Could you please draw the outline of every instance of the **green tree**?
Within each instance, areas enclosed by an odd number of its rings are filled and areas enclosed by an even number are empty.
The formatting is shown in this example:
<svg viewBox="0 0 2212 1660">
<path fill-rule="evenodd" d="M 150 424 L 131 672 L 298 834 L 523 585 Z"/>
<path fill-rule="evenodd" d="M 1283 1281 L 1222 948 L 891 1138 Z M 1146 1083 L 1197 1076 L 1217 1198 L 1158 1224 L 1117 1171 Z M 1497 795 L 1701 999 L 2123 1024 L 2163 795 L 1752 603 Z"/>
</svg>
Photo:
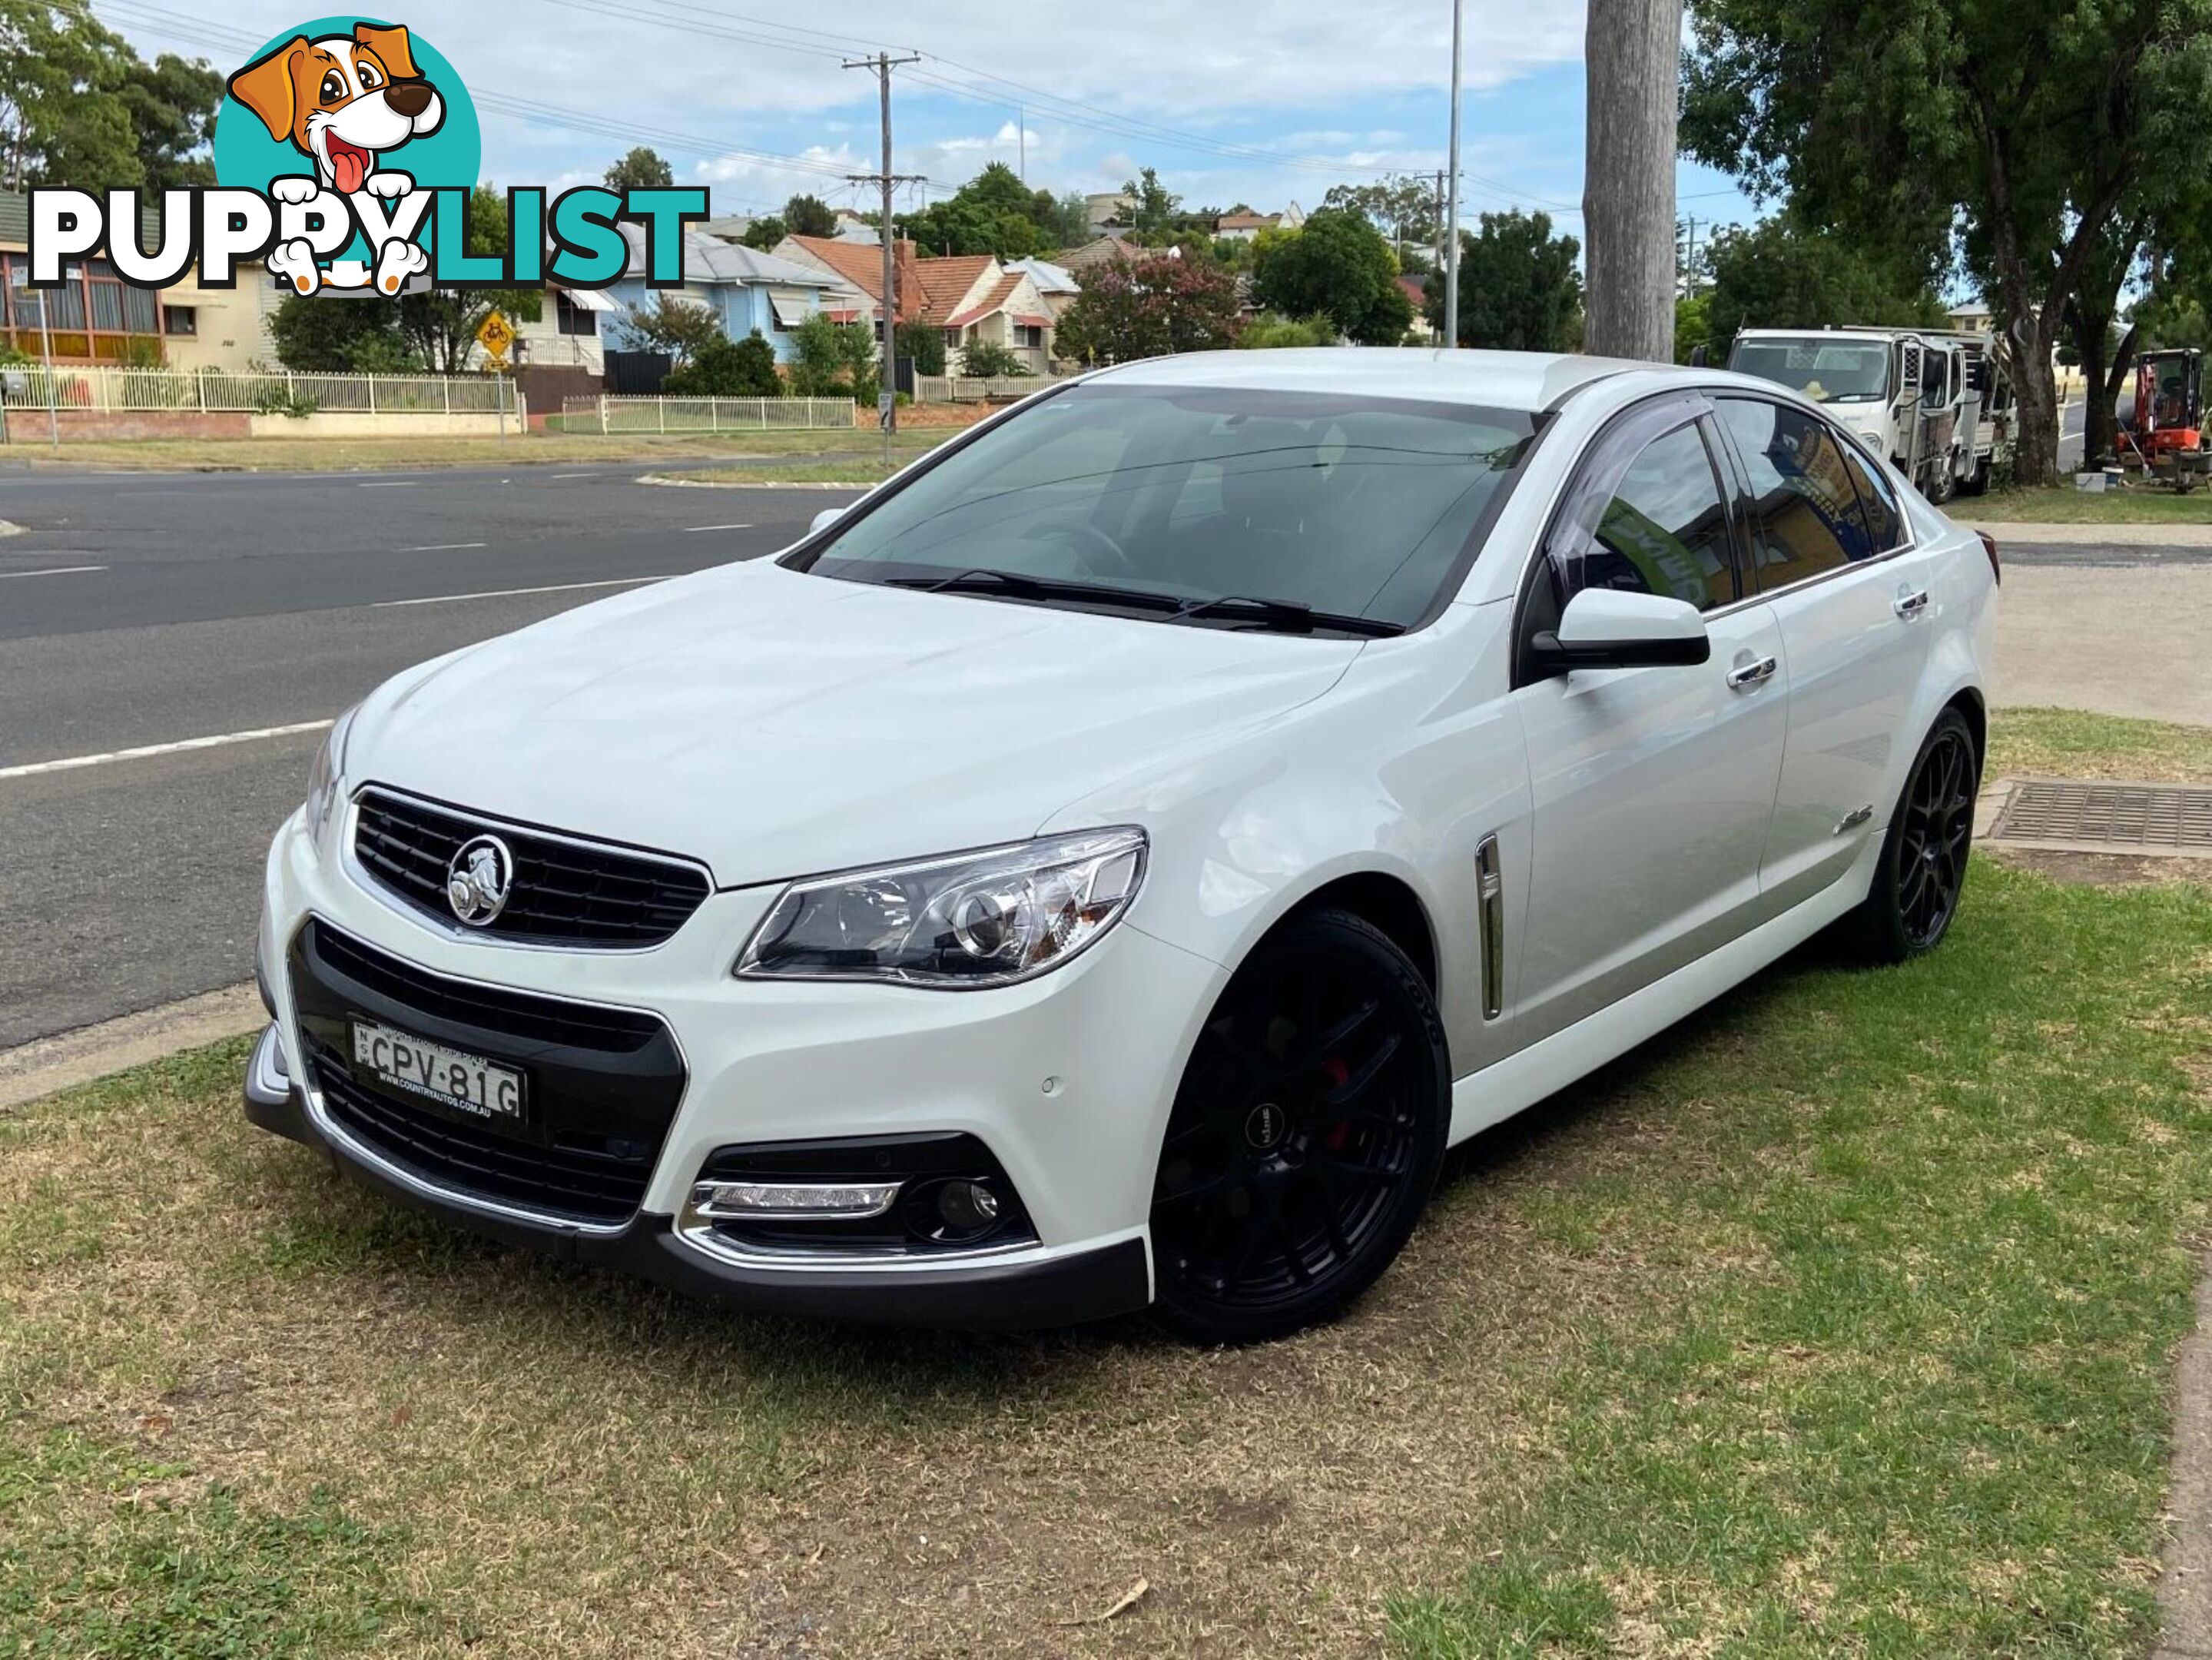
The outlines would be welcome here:
<svg viewBox="0 0 2212 1660">
<path fill-rule="evenodd" d="M 1148 167 L 1143 169 L 1139 178 L 1126 182 L 1121 192 L 1135 204 L 1126 216 L 1133 239 L 1147 245 L 1158 245 L 1166 239 L 1181 211 L 1181 198 L 1166 189 L 1155 169 Z"/>
<path fill-rule="evenodd" d="M 666 375 L 661 390 L 667 395 L 766 398 L 781 396 L 786 389 L 778 370 L 774 348 L 757 329 L 742 340 L 733 341 L 719 331 L 692 355 L 689 362 Z"/>
<path fill-rule="evenodd" d="M 1579 339 L 1583 288 L 1576 264 L 1580 247 L 1575 237 L 1554 234 L 1547 214 L 1512 211 L 1481 214 L 1475 232 L 1462 231 L 1460 262 L 1459 345 L 1468 347 L 1540 351 L 1573 350 Z M 1442 326 L 1444 293 L 1444 273 L 1434 272 L 1425 285 L 1426 318 L 1434 325 Z"/>
<path fill-rule="evenodd" d="M 433 373 L 456 374 L 466 368 L 479 326 L 492 310 L 501 311 L 512 321 L 535 321 L 542 315 L 544 289 L 538 287 L 483 289 L 434 287 L 420 294 L 403 295 L 398 304 L 398 326 L 412 353 Z M 478 185 L 471 194 L 465 250 L 471 254 L 503 255 L 507 248 L 507 201 L 504 193 L 487 185 Z"/>
<path fill-rule="evenodd" d="M 1064 224 L 1061 207 L 1047 191 L 1030 192 L 1006 163 L 991 162 L 951 197 L 896 220 L 901 234 L 914 240 L 926 253 L 933 255 L 989 254 L 1003 258 L 1021 258 L 1058 246 Z"/>
<path fill-rule="evenodd" d="M 57 0 L 0 0 L 0 189 L 64 184 L 97 192 L 131 186 L 161 187 L 212 182 L 205 152 L 222 94 L 222 78 L 204 62 L 164 54 L 148 65 L 123 39 L 99 24 L 88 7 Z"/>
<path fill-rule="evenodd" d="M 1846 234 L 1859 246 L 1890 249 L 1933 276 L 1960 253 L 1988 297 L 2009 354 L 2021 415 L 2020 478 L 2047 483 L 2055 472 L 2057 426 L 2051 359 L 2075 292 L 2131 194 L 2174 145 L 2200 152 L 2203 113 L 2212 100 L 2212 0 L 2017 0 L 2002 7 L 1947 0 L 1691 0 L 1694 27 L 1682 106 L 1681 142 L 1697 159 L 1731 170 L 1758 194 L 1786 197 L 1806 222 Z"/>
<path fill-rule="evenodd" d="M 1340 209 L 1358 213 L 1392 241 L 1403 265 L 1413 268 L 1408 256 L 1437 246 L 1440 238 L 1438 189 L 1431 176 L 1400 173 L 1360 185 L 1337 185 L 1329 188 L 1322 204 L 1324 209 Z M 1420 262 L 1425 271 L 1427 263 L 1425 258 Z"/>
<path fill-rule="evenodd" d="M 964 346 L 961 353 L 961 373 L 963 376 L 988 379 L 1024 377 L 1031 373 L 1025 362 L 1010 347 L 1001 343 L 991 341 L 978 341 Z"/>
<path fill-rule="evenodd" d="M 1160 254 L 1139 260 L 1110 259 L 1080 274 L 1081 291 L 1060 318 L 1056 339 L 1059 354 L 1090 364 L 1115 363 L 1173 353 L 1219 349 L 1235 344 L 1243 321 L 1236 277 L 1223 268 Z"/>
<path fill-rule="evenodd" d="M 941 377 L 945 372 L 946 355 L 943 331 L 936 325 L 918 320 L 910 320 L 897 324 L 895 335 L 896 356 L 913 360 L 916 374 Z"/>
<path fill-rule="evenodd" d="M 819 237 L 835 237 L 839 228 L 836 214 L 828 204 L 815 196 L 801 193 L 792 196 L 787 202 L 781 216 L 790 234 Z"/>
<path fill-rule="evenodd" d="M 1295 317 L 1328 316 L 1344 336 L 1359 345 L 1393 345 L 1401 343 L 1413 319 L 1413 306 L 1397 280 L 1398 270 L 1389 244 L 1363 215 L 1349 209 L 1322 209 L 1311 215 L 1297 232 L 1271 241 L 1255 255 L 1253 276 L 1254 297 L 1262 307 Z"/>
<path fill-rule="evenodd" d="M 823 313 L 816 312 L 790 331 L 793 355 L 788 371 L 788 383 L 793 394 L 805 397 L 833 397 L 848 394 L 865 405 L 874 405 L 881 386 L 872 328 L 860 324 L 840 324 Z"/>
<path fill-rule="evenodd" d="M 770 251 L 784 240 L 789 230 L 784 220 L 777 216 L 765 216 L 753 219 L 740 239 L 744 246 L 760 251 Z"/>
<path fill-rule="evenodd" d="M 1678 295 L 1675 304 L 1674 345 L 1676 363 L 1688 364 L 1698 350 L 1703 347 L 1711 360 L 1717 361 L 1726 354 L 1714 350 L 1710 333 L 1710 298 L 1708 295 Z"/>
<path fill-rule="evenodd" d="M 1247 319 L 1235 343 L 1241 349 L 1281 349 L 1332 346 L 1337 344 L 1340 335 L 1335 323 L 1324 316 L 1297 319 L 1266 313 Z"/>
<path fill-rule="evenodd" d="M 1713 356 L 1723 358 L 1736 332 L 1745 327 L 1806 328 L 1848 325 L 1934 328 L 1948 325 L 1942 301 L 1923 271 L 1909 262 L 1854 243 L 1840 234 L 1810 228 L 1787 210 L 1750 228 L 1729 227 L 1717 232 L 1709 244 L 1711 285 L 1707 296 L 1706 334 Z"/>
<path fill-rule="evenodd" d="M 268 329 L 280 366 L 301 373 L 397 373 L 421 367 L 399 330 L 397 307 L 378 301 L 287 294 L 269 315 Z"/>
<path fill-rule="evenodd" d="M 627 310 L 619 325 L 632 348 L 666 353 L 675 368 L 685 366 L 714 342 L 726 338 L 718 317 L 708 307 L 665 291 L 653 295 L 648 305 Z"/>
<path fill-rule="evenodd" d="M 607 188 L 613 190 L 668 188 L 673 185 L 673 173 L 669 162 L 650 147 L 636 146 L 605 170 L 603 180 Z"/>
</svg>

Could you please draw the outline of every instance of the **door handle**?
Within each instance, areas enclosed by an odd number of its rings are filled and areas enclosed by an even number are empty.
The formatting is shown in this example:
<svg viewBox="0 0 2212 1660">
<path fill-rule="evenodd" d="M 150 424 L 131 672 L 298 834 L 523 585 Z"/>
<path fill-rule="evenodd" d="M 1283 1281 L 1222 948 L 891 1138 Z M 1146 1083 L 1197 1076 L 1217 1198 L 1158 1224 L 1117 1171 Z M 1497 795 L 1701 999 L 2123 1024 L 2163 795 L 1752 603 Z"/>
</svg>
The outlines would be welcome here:
<svg viewBox="0 0 2212 1660">
<path fill-rule="evenodd" d="M 1773 677 L 1779 668 L 1777 657 L 1770 655 L 1731 670 L 1726 676 L 1726 684 L 1732 690 L 1745 691 L 1755 689 Z"/>
<path fill-rule="evenodd" d="M 1901 620 L 1909 621 L 1914 620 L 1924 612 L 1930 601 L 1930 594 L 1927 589 L 1905 592 L 1899 595 L 1893 603 L 1893 611 Z"/>
</svg>

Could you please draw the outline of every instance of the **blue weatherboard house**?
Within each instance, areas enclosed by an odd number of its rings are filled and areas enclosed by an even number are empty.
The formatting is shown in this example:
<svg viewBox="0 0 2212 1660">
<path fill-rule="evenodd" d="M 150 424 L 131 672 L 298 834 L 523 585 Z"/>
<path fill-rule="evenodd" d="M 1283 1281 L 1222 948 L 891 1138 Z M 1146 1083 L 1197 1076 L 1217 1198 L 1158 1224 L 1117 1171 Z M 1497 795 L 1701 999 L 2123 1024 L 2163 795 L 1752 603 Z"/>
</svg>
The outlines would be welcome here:
<svg viewBox="0 0 2212 1660">
<path fill-rule="evenodd" d="M 660 295 L 678 295 L 713 312 L 731 339 L 741 339 L 756 329 L 774 346 L 779 362 L 788 362 L 793 355 L 788 331 L 816 311 L 827 311 L 848 319 L 858 314 L 863 297 L 842 278 L 694 230 L 684 234 L 684 287 L 681 289 L 651 289 L 645 282 L 643 228 L 626 222 L 622 227 L 632 252 L 624 277 L 605 290 L 616 312 L 602 319 L 601 337 L 608 346 L 620 348 L 629 343 L 623 319 L 632 309 L 649 309 Z"/>
</svg>

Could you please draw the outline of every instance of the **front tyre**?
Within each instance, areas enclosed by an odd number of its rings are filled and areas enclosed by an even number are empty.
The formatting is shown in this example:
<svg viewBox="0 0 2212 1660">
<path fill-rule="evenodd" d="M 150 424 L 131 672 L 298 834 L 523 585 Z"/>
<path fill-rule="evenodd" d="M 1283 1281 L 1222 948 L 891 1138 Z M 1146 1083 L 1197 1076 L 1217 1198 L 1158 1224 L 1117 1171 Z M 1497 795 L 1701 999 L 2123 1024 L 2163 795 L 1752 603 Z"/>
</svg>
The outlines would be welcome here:
<svg viewBox="0 0 2212 1660">
<path fill-rule="evenodd" d="M 1956 914 L 1966 873 L 1978 787 L 1980 761 L 1971 726 L 1956 708 L 1947 708 L 1930 728 L 1917 756 L 1887 832 L 1869 896 L 1851 918 L 1851 931 L 1863 954 L 1878 963 L 1898 964 L 1931 951 L 1942 940 Z"/>
<path fill-rule="evenodd" d="M 1150 1213 L 1158 1319 L 1179 1338 L 1202 1343 L 1245 1343 L 1279 1337 L 1338 1313 L 1370 1286 L 1402 1248 L 1434 1186 L 1446 1144 L 1451 1097 L 1445 1042 L 1433 996 L 1416 967 L 1387 936 L 1355 915 L 1328 909 L 1293 919 L 1263 942 L 1226 987 L 1198 1042 L 1170 1116 Z"/>
</svg>

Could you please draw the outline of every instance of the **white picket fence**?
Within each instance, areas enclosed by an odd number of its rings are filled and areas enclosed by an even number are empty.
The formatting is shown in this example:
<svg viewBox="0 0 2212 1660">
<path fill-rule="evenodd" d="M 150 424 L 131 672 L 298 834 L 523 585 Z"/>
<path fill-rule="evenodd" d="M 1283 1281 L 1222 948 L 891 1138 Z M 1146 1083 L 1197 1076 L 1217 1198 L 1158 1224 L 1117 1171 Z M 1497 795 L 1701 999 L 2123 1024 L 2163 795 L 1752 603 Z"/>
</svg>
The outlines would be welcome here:
<svg viewBox="0 0 2212 1660">
<path fill-rule="evenodd" d="M 850 398 L 734 398 L 637 395 L 569 396 L 563 399 L 563 431 L 628 435 L 644 433 L 729 432 L 853 428 L 856 406 Z"/>
<path fill-rule="evenodd" d="M 922 403 L 973 403 L 1025 397 L 1071 377 L 1050 375 L 988 378 L 918 375 L 915 379 L 915 401 Z"/>
<path fill-rule="evenodd" d="M 25 410 L 56 409 L 106 413 L 157 411 L 263 412 L 276 410 L 356 413 L 493 413 L 503 407 L 512 414 L 520 407 L 515 388 L 490 375 L 446 376 L 152 369 L 47 368 L 26 365 L 0 368 L 0 409 Z"/>
</svg>

